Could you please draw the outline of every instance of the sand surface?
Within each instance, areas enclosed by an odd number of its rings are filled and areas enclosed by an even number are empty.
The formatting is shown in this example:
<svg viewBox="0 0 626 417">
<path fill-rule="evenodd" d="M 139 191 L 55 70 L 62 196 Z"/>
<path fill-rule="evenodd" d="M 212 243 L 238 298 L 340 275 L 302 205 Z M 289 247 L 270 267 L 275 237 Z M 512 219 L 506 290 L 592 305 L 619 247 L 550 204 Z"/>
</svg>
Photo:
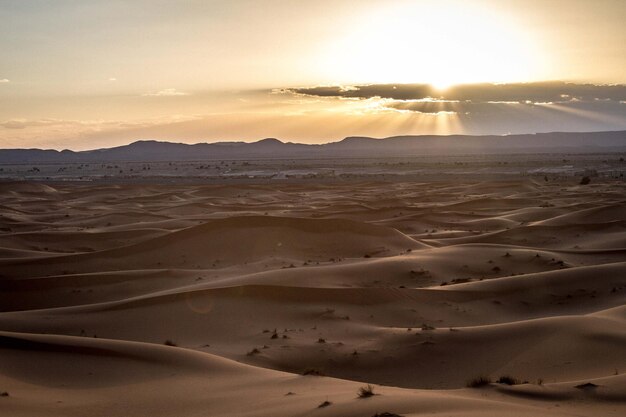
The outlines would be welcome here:
<svg viewBox="0 0 626 417">
<path fill-rule="evenodd" d="M 402 416 L 626 416 L 626 183 L 606 178 L 581 186 L 573 177 L 551 180 L 520 178 L 486 181 L 460 178 L 453 181 L 279 182 L 228 184 L 0 183 L 0 394 L 0 416 L 316 416 L 369 417 L 386 412 Z M 482 375 L 495 381 L 480 388 L 467 387 L 467 382 Z M 370 383 L 376 395 L 359 399 L 357 391 Z M 519 385 L 495 383 L 502 375 L 516 378 Z"/>
</svg>

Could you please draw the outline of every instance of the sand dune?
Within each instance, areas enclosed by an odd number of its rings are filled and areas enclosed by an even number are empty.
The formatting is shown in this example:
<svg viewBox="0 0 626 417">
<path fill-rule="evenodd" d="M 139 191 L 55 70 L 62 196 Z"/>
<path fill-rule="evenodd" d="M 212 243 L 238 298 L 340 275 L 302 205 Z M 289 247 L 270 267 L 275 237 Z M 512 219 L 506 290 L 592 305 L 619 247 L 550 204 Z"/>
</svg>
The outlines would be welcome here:
<svg viewBox="0 0 626 417">
<path fill-rule="evenodd" d="M 39 258 L 26 261 L 28 265 L 25 272 L 29 276 L 37 276 L 36 265 L 44 273 L 62 274 L 116 270 L 165 268 L 205 268 L 251 262 L 269 259 L 272 263 L 293 261 L 308 262 L 333 261 L 344 257 L 381 256 L 427 247 L 395 230 L 347 220 L 325 220 L 256 216 L 246 216 L 215 220 L 196 226 L 144 241 L 140 243 L 94 253 Z M 19 269 L 24 270 L 24 262 L 5 261 L 0 264 L 5 271 L 12 271 L 13 276 L 20 276 Z"/>
<path fill-rule="evenodd" d="M 38 232 L 14 233 L 10 235 L 0 236 L 0 247 L 36 251 L 64 253 L 89 252 L 102 250 L 127 245 L 130 243 L 143 240 L 164 234 L 165 230 L 153 229 L 133 229 L 133 230 L 114 232 L 92 232 L 88 233 L 80 232 Z"/>
<path fill-rule="evenodd" d="M 608 221 L 602 223 L 592 224 L 594 223 L 548 226 L 543 224 L 539 225 L 530 225 L 522 229 L 517 228 L 486 233 L 479 237 L 469 236 L 447 239 L 438 239 L 441 244 L 482 243 L 493 243 L 541 248 L 607 249 L 616 248 L 626 248 L 626 221 Z"/>
<path fill-rule="evenodd" d="M 196 414 L 254 416 L 294 415 L 351 416 L 373 415 L 385 411 L 409 416 L 425 413 L 439 415 L 494 416 L 500 414 L 505 403 L 507 415 L 522 416 L 544 415 L 551 416 L 599 413 L 618 416 L 623 398 L 620 391 L 626 383 L 622 376 L 593 380 L 599 387 L 589 394 L 570 384 L 527 385 L 481 389 L 479 397 L 469 389 L 452 391 L 410 390 L 384 386 L 374 388 L 375 396 L 365 399 L 358 398 L 356 392 L 363 384 L 324 377 L 295 375 L 256 368 L 186 349 L 133 342 L 45 335 L 33 335 L 1 332 L 0 343 L 4 359 L 13 365 L 3 369 L 0 382 L 13 388 L 9 396 L 2 399 L 5 412 L 18 416 L 28 416 L 40 413 L 56 416 L 80 416 L 87 412 L 95 416 L 106 416 L 111 414 L 142 415 L 147 412 L 157 416 Z M 38 357 L 37 365 L 29 360 L 34 354 Z M 332 403 L 328 407 L 318 408 L 325 401 Z M 67 360 L 72 360 L 73 366 L 68 370 Z M 556 400 L 560 407 L 552 408 Z"/>
<path fill-rule="evenodd" d="M 0 375 L 0 409 L 12 416 L 208 415 L 259 416 L 373 416 L 384 411 L 401 415 L 622 416 L 626 410 L 626 217 L 623 182 L 604 181 L 585 188 L 577 184 L 511 179 L 505 181 L 298 183 L 211 185 L 4 183 L 0 188 Z M 516 378 L 517 386 L 493 382 L 482 388 L 466 388 L 467 381 L 480 376 Z M 374 384 L 374 397 L 358 399 L 357 390 L 368 383 Z M 318 409 L 325 400 L 333 404 Z"/>
</svg>

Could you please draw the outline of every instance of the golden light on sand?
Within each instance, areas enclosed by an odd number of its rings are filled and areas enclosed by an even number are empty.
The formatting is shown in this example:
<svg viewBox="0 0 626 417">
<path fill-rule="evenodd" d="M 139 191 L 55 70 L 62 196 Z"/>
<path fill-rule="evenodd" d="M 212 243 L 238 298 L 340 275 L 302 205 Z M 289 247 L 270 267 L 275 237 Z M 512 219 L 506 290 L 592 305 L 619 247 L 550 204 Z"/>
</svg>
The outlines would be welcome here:
<svg viewBox="0 0 626 417">
<path fill-rule="evenodd" d="M 347 79 L 375 83 L 428 83 L 443 90 L 449 86 L 462 83 L 528 81 L 536 79 L 548 62 L 538 43 L 533 40 L 531 32 L 512 18 L 494 8 L 479 7 L 479 3 L 443 1 L 439 2 L 404 2 L 392 7 L 387 6 L 371 10 L 366 14 L 355 18 L 328 48 L 322 60 L 325 72 L 341 80 Z"/>
</svg>

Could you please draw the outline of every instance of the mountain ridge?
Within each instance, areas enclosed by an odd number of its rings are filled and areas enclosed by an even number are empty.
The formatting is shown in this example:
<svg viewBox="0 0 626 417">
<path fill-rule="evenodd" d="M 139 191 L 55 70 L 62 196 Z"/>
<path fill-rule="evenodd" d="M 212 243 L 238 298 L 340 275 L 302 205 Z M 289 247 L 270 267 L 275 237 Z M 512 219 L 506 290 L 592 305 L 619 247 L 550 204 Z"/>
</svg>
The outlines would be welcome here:
<svg viewBox="0 0 626 417">
<path fill-rule="evenodd" d="M 626 151 L 626 131 L 607 131 L 603 132 L 555 132 L 499 136 L 495 135 L 411 135 L 376 138 L 361 136 L 349 136 L 339 141 L 320 144 L 307 144 L 281 141 L 275 138 L 267 138 L 254 142 L 233 141 L 209 143 L 203 142 L 192 144 L 147 139 L 135 141 L 126 145 L 82 151 L 42 149 L 0 149 L 0 164 L 49 162 L 54 163 L 93 162 L 213 160 L 218 159 L 317 158 L 407 156 L 438 154 L 559 153 L 563 152 Z"/>
</svg>

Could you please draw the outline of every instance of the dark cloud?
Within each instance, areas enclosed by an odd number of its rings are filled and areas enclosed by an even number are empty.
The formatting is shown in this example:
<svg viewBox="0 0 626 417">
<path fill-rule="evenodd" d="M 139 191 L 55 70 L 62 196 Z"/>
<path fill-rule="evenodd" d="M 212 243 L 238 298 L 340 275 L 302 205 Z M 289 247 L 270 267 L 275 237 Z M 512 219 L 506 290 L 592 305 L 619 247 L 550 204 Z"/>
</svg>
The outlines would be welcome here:
<svg viewBox="0 0 626 417">
<path fill-rule="evenodd" d="M 377 97 L 398 100 L 421 100 L 430 98 L 449 101 L 494 102 L 550 102 L 608 100 L 619 101 L 626 101 L 626 85 L 607 85 L 579 84 L 556 81 L 547 82 L 496 84 L 483 83 L 479 84 L 470 84 L 454 86 L 444 90 L 439 90 L 427 84 L 384 84 L 355 86 L 346 88 L 340 86 L 299 88 L 284 90 L 289 92 L 311 96 L 367 99 Z"/>
<path fill-rule="evenodd" d="M 384 100 L 381 106 L 388 109 L 433 114 L 444 112 L 463 114 L 468 113 L 476 113 L 495 112 L 499 109 L 507 109 L 507 111 L 517 110 L 518 111 L 528 111 L 533 107 L 544 107 L 544 104 L 537 103 L 526 101 L 522 102 L 514 101 L 494 101 L 484 102 L 462 101 L 452 101 L 432 100 Z M 568 105 L 576 103 L 586 103 L 578 101 L 563 102 L 558 103 Z M 609 101 L 613 105 L 618 104 L 617 102 Z"/>
<path fill-rule="evenodd" d="M 379 85 L 366 85 L 350 87 L 333 86 L 327 87 L 321 87 L 301 88 L 286 90 L 294 93 L 312 96 L 327 97 L 356 98 L 364 99 L 376 97 L 404 100 L 421 99 L 431 97 L 435 97 L 434 90 L 431 86 L 423 84 L 381 84 Z"/>
<path fill-rule="evenodd" d="M 438 101 L 419 101 L 385 100 L 381 107 L 399 111 L 407 111 L 424 114 L 435 114 L 443 112 L 456 114 L 465 126 L 472 121 L 479 121 L 488 127 L 492 128 L 499 125 L 512 127 L 517 125 L 518 129 L 509 129 L 524 133 L 523 128 L 533 127 L 534 132 L 536 126 L 547 126 L 535 131 L 542 131 L 546 129 L 567 130 L 576 126 L 581 130 L 600 129 L 626 129 L 626 103 L 612 100 L 603 100 L 556 102 L 548 104 L 527 102 L 516 103 L 504 102 L 478 102 L 462 101 L 458 102 Z M 474 128 L 479 129 L 480 125 L 474 124 Z"/>
</svg>

